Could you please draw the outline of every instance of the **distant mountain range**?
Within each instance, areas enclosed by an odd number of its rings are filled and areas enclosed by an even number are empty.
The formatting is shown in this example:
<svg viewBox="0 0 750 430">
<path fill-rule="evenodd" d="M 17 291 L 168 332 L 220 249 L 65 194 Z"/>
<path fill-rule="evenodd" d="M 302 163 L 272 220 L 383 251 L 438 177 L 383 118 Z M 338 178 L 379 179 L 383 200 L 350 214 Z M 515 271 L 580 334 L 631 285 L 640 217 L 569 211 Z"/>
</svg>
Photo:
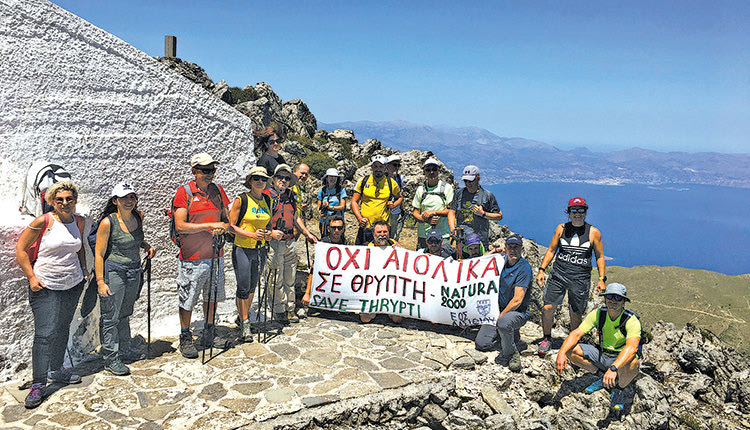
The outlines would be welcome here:
<svg viewBox="0 0 750 430">
<path fill-rule="evenodd" d="M 738 187 L 750 187 L 750 154 L 662 152 L 639 148 L 608 152 L 594 152 L 584 147 L 567 150 L 562 150 L 546 143 L 517 137 L 510 138 L 500 137 L 485 129 L 474 127 L 461 127 L 431 126 L 400 121 L 379 122 L 365 121 L 334 123 L 318 123 L 318 127 L 326 130 L 345 129 L 353 130 L 360 143 L 369 138 L 378 139 L 386 146 L 402 151 L 413 149 L 430 150 L 458 174 L 465 164 L 477 164 L 482 170 L 482 180 L 483 184 L 539 181 L 568 182 L 665 184 L 669 183 L 718 185 Z"/>
</svg>

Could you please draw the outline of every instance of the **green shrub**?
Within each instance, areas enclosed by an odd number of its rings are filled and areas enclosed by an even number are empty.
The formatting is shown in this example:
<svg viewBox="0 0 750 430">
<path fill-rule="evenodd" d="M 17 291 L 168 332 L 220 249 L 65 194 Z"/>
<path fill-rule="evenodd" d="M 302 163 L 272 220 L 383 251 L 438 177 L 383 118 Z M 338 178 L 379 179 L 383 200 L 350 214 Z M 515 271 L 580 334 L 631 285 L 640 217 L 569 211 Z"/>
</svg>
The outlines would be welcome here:
<svg viewBox="0 0 750 430">
<path fill-rule="evenodd" d="M 248 101 L 253 101 L 258 100 L 259 96 L 255 89 L 249 86 L 245 89 L 241 89 L 237 87 L 230 87 L 230 91 L 236 104 Z"/>
<path fill-rule="evenodd" d="M 310 175 L 316 177 L 322 177 L 325 172 L 328 168 L 332 168 L 336 167 L 336 160 L 324 153 L 318 152 L 314 152 L 303 158 L 300 162 L 307 164 L 310 168 Z"/>
</svg>

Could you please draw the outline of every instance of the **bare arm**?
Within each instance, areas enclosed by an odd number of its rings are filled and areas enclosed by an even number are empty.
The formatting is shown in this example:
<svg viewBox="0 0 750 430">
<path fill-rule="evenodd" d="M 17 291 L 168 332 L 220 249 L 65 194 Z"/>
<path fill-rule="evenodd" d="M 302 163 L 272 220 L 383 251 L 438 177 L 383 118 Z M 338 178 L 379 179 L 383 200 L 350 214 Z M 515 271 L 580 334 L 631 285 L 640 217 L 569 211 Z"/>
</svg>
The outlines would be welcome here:
<svg viewBox="0 0 750 430">
<path fill-rule="evenodd" d="M 361 216 L 360 207 L 360 202 L 361 196 L 359 192 L 355 191 L 352 196 L 351 205 L 352 211 L 359 223 L 360 227 L 365 227 L 369 221 L 368 219 Z"/>
<path fill-rule="evenodd" d="M 640 337 L 627 338 L 625 345 L 612 365 L 619 369 L 621 368 L 631 361 L 635 357 L 640 341 Z M 617 381 L 617 372 L 608 369 L 605 373 L 602 379 L 606 388 L 614 387 Z"/>
<path fill-rule="evenodd" d="M 36 242 L 44 232 L 42 230 L 44 226 L 44 215 L 36 218 L 30 223 L 29 227 L 23 230 L 16 245 L 15 252 L 16 258 L 24 274 L 28 278 L 32 291 L 38 291 L 46 286 L 34 274 L 30 258 L 28 254 L 28 250 L 34 242 Z"/>
<path fill-rule="evenodd" d="M 604 280 L 602 279 L 605 275 L 605 259 L 603 251 L 603 243 L 601 238 L 601 234 L 599 230 L 591 226 L 590 235 L 590 239 L 594 246 L 594 251 L 596 258 L 597 267 L 599 274 L 599 280 L 597 286 L 599 294 L 603 294 L 606 288 Z"/>
<path fill-rule="evenodd" d="M 558 353 L 556 360 L 556 366 L 557 370 L 561 373 L 564 371 L 568 361 L 567 357 L 567 353 L 577 345 L 582 337 L 585 333 L 579 328 L 577 328 L 568 335 Z"/>
<path fill-rule="evenodd" d="M 539 286 L 543 286 L 545 279 L 545 271 L 548 266 L 551 262 L 554 257 L 556 252 L 559 245 L 559 240 L 562 235 L 563 231 L 563 224 L 560 224 L 556 229 L 552 239 L 550 245 L 546 251 L 539 269 L 536 279 Z"/>
<path fill-rule="evenodd" d="M 294 222 L 299 231 L 312 243 L 316 243 L 317 239 L 306 227 L 301 217 L 295 213 Z"/>
<path fill-rule="evenodd" d="M 514 295 L 510 301 L 507 305 L 501 312 L 498 317 L 498 318 L 502 316 L 508 312 L 516 310 L 521 304 L 524 298 L 526 291 L 525 287 L 516 286 L 514 289 Z"/>
<path fill-rule="evenodd" d="M 96 236 L 96 240 L 94 254 L 94 266 L 96 277 L 98 292 L 100 296 L 111 296 L 111 290 L 104 280 L 104 256 L 108 243 L 111 231 L 111 222 L 109 217 L 105 217 L 100 224 Z"/>
</svg>

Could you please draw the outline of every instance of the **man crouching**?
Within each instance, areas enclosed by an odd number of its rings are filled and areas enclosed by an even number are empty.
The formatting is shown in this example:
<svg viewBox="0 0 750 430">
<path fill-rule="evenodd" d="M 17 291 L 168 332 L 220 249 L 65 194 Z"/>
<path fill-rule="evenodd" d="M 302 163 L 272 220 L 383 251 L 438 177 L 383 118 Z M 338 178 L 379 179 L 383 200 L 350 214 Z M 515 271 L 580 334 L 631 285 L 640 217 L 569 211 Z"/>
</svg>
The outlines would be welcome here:
<svg viewBox="0 0 750 430">
<path fill-rule="evenodd" d="M 611 407 L 616 410 L 623 410 L 623 390 L 638 374 L 640 362 L 638 357 L 641 334 L 641 324 L 636 314 L 624 307 L 625 301 L 629 301 L 626 287 L 618 283 L 610 283 L 604 293 L 606 307 L 595 310 L 588 314 L 580 326 L 568 335 L 558 353 L 556 361 L 557 370 L 562 373 L 568 361 L 592 373 L 599 371 L 604 372 L 603 376 L 585 389 L 588 394 L 603 388 L 611 389 Z M 600 345 L 578 344 L 582 336 L 597 327 Z"/>
</svg>

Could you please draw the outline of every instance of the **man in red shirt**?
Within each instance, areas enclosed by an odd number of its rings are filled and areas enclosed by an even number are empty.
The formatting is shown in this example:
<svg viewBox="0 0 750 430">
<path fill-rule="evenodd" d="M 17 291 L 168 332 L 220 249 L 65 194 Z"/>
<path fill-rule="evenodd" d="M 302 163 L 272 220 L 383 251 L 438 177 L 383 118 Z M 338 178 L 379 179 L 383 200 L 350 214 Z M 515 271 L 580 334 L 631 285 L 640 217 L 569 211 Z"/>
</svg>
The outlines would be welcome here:
<svg viewBox="0 0 750 430">
<path fill-rule="evenodd" d="M 203 292 L 204 332 L 202 347 L 208 347 L 213 341 L 215 330 L 212 322 L 217 302 L 225 300 L 223 264 L 223 249 L 219 249 L 215 263 L 219 269 L 212 282 L 210 282 L 213 253 L 213 238 L 226 232 L 229 227 L 227 212 L 229 200 L 221 186 L 212 183 L 218 162 L 206 153 L 199 153 L 192 157 L 191 166 L 195 179 L 177 190 L 173 202 L 172 210 L 180 249 L 178 257 L 177 282 L 179 301 L 179 314 L 181 327 L 180 350 L 185 358 L 198 358 L 198 352 L 194 344 L 190 326 L 193 307 L 197 304 L 201 291 Z M 209 285 L 213 285 L 214 290 L 210 295 L 212 299 L 209 304 Z"/>
</svg>

